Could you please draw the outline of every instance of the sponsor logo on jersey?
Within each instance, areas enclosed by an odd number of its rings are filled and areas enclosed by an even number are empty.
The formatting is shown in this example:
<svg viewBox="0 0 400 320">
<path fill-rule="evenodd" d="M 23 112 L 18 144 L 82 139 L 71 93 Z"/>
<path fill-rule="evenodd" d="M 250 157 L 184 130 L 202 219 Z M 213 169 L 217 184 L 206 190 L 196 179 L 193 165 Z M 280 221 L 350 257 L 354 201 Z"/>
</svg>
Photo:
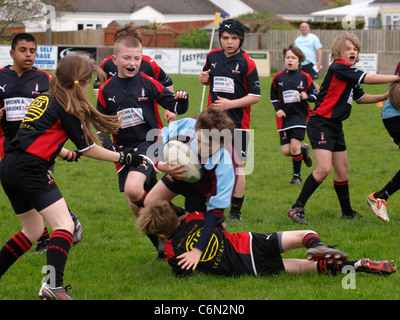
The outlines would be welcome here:
<svg viewBox="0 0 400 320">
<path fill-rule="evenodd" d="M 204 250 L 201 257 L 199 261 L 202 262 L 206 262 L 212 260 L 217 254 L 219 250 L 219 244 L 217 236 L 213 234 L 208 244 Z M 201 232 L 203 228 L 201 228 L 195 232 L 189 235 L 189 236 L 186 241 L 186 249 L 187 251 L 191 251 L 194 247 L 195 245 L 198 241 L 201 235 Z"/>
<path fill-rule="evenodd" d="M 33 101 L 29 107 L 23 122 L 33 121 L 40 118 L 43 114 L 47 108 L 49 104 L 49 98 L 46 96 L 41 96 L 33 100 Z"/>
</svg>

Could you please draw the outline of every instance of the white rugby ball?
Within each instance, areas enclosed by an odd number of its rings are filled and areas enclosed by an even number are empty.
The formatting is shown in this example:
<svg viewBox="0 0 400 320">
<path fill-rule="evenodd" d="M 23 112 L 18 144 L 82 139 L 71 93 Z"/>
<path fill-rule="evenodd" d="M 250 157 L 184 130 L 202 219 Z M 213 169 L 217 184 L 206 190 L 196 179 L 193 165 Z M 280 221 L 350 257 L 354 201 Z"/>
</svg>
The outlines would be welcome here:
<svg viewBox="0 0 400 320">
<path fill-rule="evenodd" d="M 182 173 L 185 177 L 181 180 L 188 182 L 195 182 L 201 179 L 201 165 L 198 158 L 197 154 L 191 149 L 189 144 L 176 140 L 172 140 L 165 144 L 163 149 L 164 157 L 165 161 L 171 160 L 170 163 L 174 165 L 184 164 L 184 168 L 186 171 Z"/>
</svg>

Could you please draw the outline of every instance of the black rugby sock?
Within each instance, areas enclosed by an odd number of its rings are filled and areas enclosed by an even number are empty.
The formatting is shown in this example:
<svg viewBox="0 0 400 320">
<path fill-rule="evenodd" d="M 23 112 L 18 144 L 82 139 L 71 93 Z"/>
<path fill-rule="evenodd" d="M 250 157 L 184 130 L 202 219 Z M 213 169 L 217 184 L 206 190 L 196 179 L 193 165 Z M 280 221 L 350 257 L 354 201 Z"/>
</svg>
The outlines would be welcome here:
<svg viewBox="0 0 400 320">
<path fill-rule="evenodd" d="M 46 240 L 50 238 L 49 232 L 46 226 L 44 229 L 44 231 L 41 237 L 39 238 L 38 242 L 41 241 Z"/>
<path fill-rule="evenodd" d="M 305 235 L 303 239 L 303 243 L 305 247 L 306 248 L 310 248 L 320 246 L 324 245 L 323 244 L 321 240 L 319 235 L 315 233 L 309 233 Z"/>
<path fill-rule="evenodd" d="M 31 248 L 31 244 L 29 240 L 22 232 L 18 232 L 6 243 L 4 245 L 0 251 L 0 277 L 27 251 Z"/>
<path fill-rule="evenodd" d="M 47 254 L 47 265 L 54 267 L 55 273 L 55 286 L 59 287 L 63 286 L 63 282 L 64 270 L 72 240 L 72 234 L 65 230 L 55 230 L 52 234 L 50 241 L 48 245 Z"/>
<path fill-rule="evenodd" d="M 293 175 L 299 178 L 300 178 L 301 169 L 302 159 L 303 161 L 303 156 L 301 153 L 297 155 L 292 155 L 293 171 Z"/>
<path fill-rule="evenodd" d="M 322 182 L 318 182 L 313 176 L 312 172 L 307 178 L 305 182 L 298 198 L 294 206 L 297 207 L 304 207 L 306 203 L 311 196 L 314 192 L 319 186 Z"/>
<path fill-rule="evenodd" d="M 337 194 L 341 208 L 343 214 L 352 214 L 353 211 L 350 202 L 350 197 L 349 193 L 348 180 L 344 180 L 346 181 L 334 181 L 334 188 Z"/>
<path fill-rule="evenodd" d="M 231 206 L 231 211 L 238 212 L 240 212 L 241 209 L 244 201 L 244 196 L 240 198 L 234 197 L 232 197 Z"/>
<path fill-rule="evenodd" d="M 375 198 L 383 199 L 386 200 L 394 193 L 400 189 L 400 169 L 396 174 L 384 187 L 384 188 L 374 194 Z"/>
</svg>

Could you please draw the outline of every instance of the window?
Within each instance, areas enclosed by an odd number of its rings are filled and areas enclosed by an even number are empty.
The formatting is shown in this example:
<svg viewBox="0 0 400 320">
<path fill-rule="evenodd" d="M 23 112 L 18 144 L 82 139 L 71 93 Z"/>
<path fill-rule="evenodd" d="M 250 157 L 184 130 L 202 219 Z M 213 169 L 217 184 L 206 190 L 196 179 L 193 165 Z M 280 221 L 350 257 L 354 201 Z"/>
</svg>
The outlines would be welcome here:
<svg viewBox="0 0 400 320">
<path fill-rule="evenodd" d="M 89 30 L 102 29 L 102 24 L 100 23 L 80 23 L 77 26 L 79 31 L 80 30 Z"/>
<path fill-rule="evenodd" d="M 392 29 L 400 29 L 400 13 L 395 13 L 397 14 L 386 14 L 386 27 Z"/>
</svg>

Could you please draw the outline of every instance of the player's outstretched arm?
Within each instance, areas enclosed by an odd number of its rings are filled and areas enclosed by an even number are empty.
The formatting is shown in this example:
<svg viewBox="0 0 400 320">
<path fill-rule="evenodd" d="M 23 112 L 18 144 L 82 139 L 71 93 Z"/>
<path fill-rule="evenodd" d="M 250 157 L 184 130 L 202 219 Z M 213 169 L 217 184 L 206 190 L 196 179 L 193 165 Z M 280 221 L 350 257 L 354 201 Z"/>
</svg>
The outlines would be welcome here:
<svg viewBox="0 0 400 320">
<path fill-rule="evenodd" d="M 390 75 L 372 74 L 366 74 L 364 79 L 363 83 L 368 84 L 382 84 L 389 83 L 400 80 L 400 76 L 394 75 Z"/>
<path fill-rule="evenodd" d="M 387 99 L 388 97 L 388 92 L 384 93 L 386 94 L 377 95 L 365 94 L 361 99 L 356 101 L 357 104 L 367 104 L 376 103 Z"/>
</svg>

